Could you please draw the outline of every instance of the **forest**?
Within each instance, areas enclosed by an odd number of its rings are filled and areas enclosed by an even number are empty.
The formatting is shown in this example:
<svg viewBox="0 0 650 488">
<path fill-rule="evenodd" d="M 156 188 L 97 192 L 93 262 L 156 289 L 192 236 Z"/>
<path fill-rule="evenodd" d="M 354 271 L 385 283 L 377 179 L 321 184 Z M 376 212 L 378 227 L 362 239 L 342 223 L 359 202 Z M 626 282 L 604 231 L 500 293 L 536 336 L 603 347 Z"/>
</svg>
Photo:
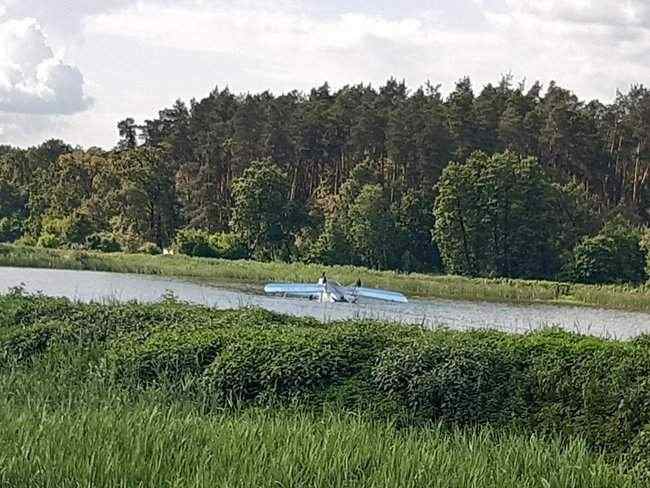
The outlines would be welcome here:
<svg viewBox="0 0 650 488">
<path fill-rule="evenodd" d="M 462 78 L 447 96 L 433 83 L 413 90 L 394 78 L 377 88 L 363 84 L 332 90 L 327 83 L 308 92 L 237 94 L 217 88 L 202 100 L 180 101 L 160 111 L 157 118 L 138 122 L 131 118 L 117 122 L 117 143 L 113 149 L 79 148 L 54 139 L 28 149 L 0 146 L 0 241 L 49 248 L 61 247 L 156 254 L 169 247 L 184 254 L 232 259 L 280 260 L 474 276 L 564 280 L 588 283 L 641 283 L 647 280 L 646 264 L 650 218 L 650 89 L 637 85 L 617 94 L 613 103 L 588 102 L 556 84 L 527 86 L 507 76 L 476 91 L 469 78 Z"/>
</svg>

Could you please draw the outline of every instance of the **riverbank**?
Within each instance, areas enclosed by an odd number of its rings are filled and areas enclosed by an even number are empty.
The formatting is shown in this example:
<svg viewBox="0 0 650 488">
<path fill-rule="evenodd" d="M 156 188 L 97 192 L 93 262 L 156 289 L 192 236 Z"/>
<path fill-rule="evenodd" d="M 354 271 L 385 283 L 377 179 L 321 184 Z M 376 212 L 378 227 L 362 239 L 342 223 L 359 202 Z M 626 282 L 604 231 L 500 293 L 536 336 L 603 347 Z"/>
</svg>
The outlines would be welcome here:
<svg viewBox="0 0 650 488">
<path fill-rule="evenodd" d="M 326 266 L 297 263 L 264 263 L 252 261 L 233 261 L 182 256 L 152 256 L 139 254 L 109 253 L 34 248 L 0 244 L 0 266 L 6 266 L 120 272 L 217 281 L 233 281 L 259 284 L 271 281 L 280 282 L 315 282 L 324 270 L 331 278 L 343 283 L 352 283 L 359 279 L 368 286 L 390 289 L 402 292 L 410 296 L 426 298 L 430 297 L 478 301 L 488 301 L 526 304 L 531 303 L 565 304 L 624 310 L 650 312 L 650 286 L 607 285 L 603 286 L 556 283 L 557 282 L 501 279 L 475 279 L 453 276 L 415 274 L 404 274 L 388 271 L 378 271 L 349 266 Z"/>
<path fill-rule="evenodd" d="M 340 322 L 325 326 L 313 320 L 288 317 L 260 310 L 218 310 L 181 304 L 171 300 L 151 305 L 76 304 L 66 300 L 15 294 L 0 297 L 0 425 L 0 486 L 308 486 L 357 487 L 477 486 L 486 487 L 644 487 L 647 454 L 643 427 L 649 420 L 645 405 L 650 399 L 647 381 L 650 365 L 647 337 L 629 342 L 607 341 L 550 330 L 522 336 L 490 332 L 429 331 L 384 323 Z"/>
</svg>

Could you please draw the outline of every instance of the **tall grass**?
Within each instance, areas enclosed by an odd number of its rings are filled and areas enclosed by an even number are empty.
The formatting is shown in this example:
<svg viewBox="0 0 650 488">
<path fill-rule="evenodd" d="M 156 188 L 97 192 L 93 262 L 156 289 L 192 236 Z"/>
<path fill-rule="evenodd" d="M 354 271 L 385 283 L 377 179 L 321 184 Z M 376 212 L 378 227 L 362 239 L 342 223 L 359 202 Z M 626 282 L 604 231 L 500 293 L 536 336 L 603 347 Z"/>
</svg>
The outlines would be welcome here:
<svg viewBox="0 0 650 488">
<path fill-rule="evenodd" d="M 403 274 L 391 271 L 379 271 L 350 266 L 324 266 L 299 263 L 259 262 L 242 260 L 237 261 L 179 256 L 153 256 L 136 254 L 88 252 L 84 251 L 56 250 L 0 245 L 0 266 L 51 268 L 120 272 L 190 278 L 217 281 L 233 281 L 245 283 L 282 282 L 315 282 L 324 270 L 330 277 L 342 283 L 352 283 L 359 279 L 366 285 L 401 291 L 411 296 L 524 303 L 543 302 L 591 306 L 627 310 L 650 311 L 650 286 L 637 287 L 622 285 L 570 285 L 547 281 L 500 279 L 473 279 L 464 277 L 418 274 Z"/>
<path fill-rule="evenodd" d="M 132 406 L 50 410 L 37 403 L 30 410 L 5 404 L 0 407 L 0 485 L 4 487 L 127 487 L 371 487 L 482 487 L 486 488 L 555 487 L 633 487 L 635 481 L 588 451 L 578 440 L 567 443 L 487 429 L 446 432 L 440 427 L 398 430 L 390 424 L 336 413 L 320 415 L 275 411 L 253 411 L 205 416 L 182 407 L 139 404 Z"/>
<path fill-rule="evenodd" d="M 7 298 L 1 309 L 0 331 L 29 330 L 30 324 L 57 316 L 84 329 L 72 342 L 52 339 L 49 347 L 29 358 L 0 361 L 0 487 L 38 487 L 453 487 L 509 488 L 522 487 L 592 488 L 645 486 L 620 459 L 595 454 L 581 439 L 534 435 L 512 427 L 476 427 L 454 428 L 426 422 L 404 427 L 381 417 L 367 415 L 363 409 L 341 409 L 333 403 L 317 408 L 294 406 L 240 409 L 226 406 L 206 409 L 206 399 L 187 394 L 183 385 L 162 384 L 148 389 L 130 388 L 104 375 L 106 349 L 127 339 L 123 334 L 139 324 L 138 334 L 147 337 L 147 329 L 157 324 L 165 329 L 215 326 L 238 327 L 263 319 L 260 329 L 281 327 L 283 317 L 264 312 L 225 312 L 168 304 L 149 306 L 78 306 L 56 299 Z M 114 331 L 110 338 L 92 331 L 100 328 Z M 313 330 L 326 330 L 314 322 Z M 296 319 L 293 328 L 306 321 Z"/>
</svg>

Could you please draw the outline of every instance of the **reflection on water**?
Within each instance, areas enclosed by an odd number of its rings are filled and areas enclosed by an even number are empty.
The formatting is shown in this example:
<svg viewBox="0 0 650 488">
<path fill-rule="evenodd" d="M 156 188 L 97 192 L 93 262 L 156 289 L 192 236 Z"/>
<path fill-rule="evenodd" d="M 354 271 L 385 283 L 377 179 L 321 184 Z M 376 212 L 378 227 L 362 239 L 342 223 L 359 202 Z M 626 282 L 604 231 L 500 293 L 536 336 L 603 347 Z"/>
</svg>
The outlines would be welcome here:
<svg viewBox="0 0 650 488">
<path fill-rule="evenodd" d="M 374 301 L 366 301 L 355 304 L 323 304 L 303 299 L 294 299 L 263 296 L 261 286 L 226 283 L 209 284 L 152 276 L 97 272 L 0 267 L 0 293 L 5 293 L 11 287 L 23 285 L 28 292 L 41 292 L 46 295 L 64 297 L 80 301 L 131 301 L 152 302 L 160 300 L 165 293 L 172 293 L 181 300 L 221 308 L 235 308 L 247 306 L 256 306 L 282 313 L 314 317 L 325 322 L 352 318 L 385 320 L 431 327 L 441 325 L 456 329 L 477 328 L 490 328 L 515 332 L 521 332 L 549 325 L 554 325 L 581 333 L 617 338 L 627 338 L 650 331 L 650 314 L 588 308 L 545 305 L 530 305 L 524 306 L 496 303 L 435 299 L 411 301 L 407 304 L 397 304 Z"/>
</svg>

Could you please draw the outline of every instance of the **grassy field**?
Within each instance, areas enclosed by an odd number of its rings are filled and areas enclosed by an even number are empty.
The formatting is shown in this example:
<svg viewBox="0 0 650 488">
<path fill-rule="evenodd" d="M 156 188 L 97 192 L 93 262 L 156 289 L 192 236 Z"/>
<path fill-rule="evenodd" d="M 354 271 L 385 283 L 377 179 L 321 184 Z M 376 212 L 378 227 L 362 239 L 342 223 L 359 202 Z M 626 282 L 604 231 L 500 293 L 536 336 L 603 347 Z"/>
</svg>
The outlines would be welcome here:
<svg viewBox="0 0 650 488">
<path fill-rule="evenodd" d="M 551 330 L 522 336 L 490 332 L 432 331 L 380 323 L 342 322 L 326 326 L 312 320 L 287 317 L 260 310 L 222 311 L 170 302 L 153 305 L 83 304 L 16 293 L 0 298 L 0 487 L 90 486 L 322 487 L 643 487 L 647 481 L 645 436 L 650 398 L 650 344 L 645 336 L 631 342 L 608 341 Z"/>
<path fill-rule="evenodd" d="M 447 432 L 440 428 L 397 429 L 389 423 L 373 422 L 349 415 L 328 413 L 320 416 L 290 412 L 254 411 L 206 416 L 180 406 L 157 406 L 146 403 L 129 406 L 50 410 L 37 404 L 35 410 L 4 404 L 0 408 L 0 485 L 4 487 L 186 487 L 391 487 L 475 487 L 494 488 L 635 487 L 635 480 L 588 451 L 582 442 L 573 441 L 568 443 L 505 432 L 496 432 L 488 428 Z"/>
<path fill-rule="evenodd" d="M 222 281 L 235 281 L 245 283 L 261 283 L 272 281 L 315 282 L 323 271 L 327 271 L 329 277 L 343 283 L 354 283 L 359 277 L 365 285 L 393 289 L 414 297 L 431 297 L 455 299 L 532 303 L 536 302 L 590 306 L 625 310 L 650 311 L 650 287 L 577 285 L 560 284 L 555 282 L 500 279 L 473 279 L 455 276 L 444 276 L 416 274 L 405 274 L 345 266 L 328 267 L 298 263 L 263 263 L 251 261 L 231 261 L 180 256 L 156 256 L 116 253 L 107 254 L 82 251 L 52 250 L 4 245 L 0 245 L 0 266 L 32 267 L 120 272 L 191 278 L 217 282 Z"/>
</svg>

